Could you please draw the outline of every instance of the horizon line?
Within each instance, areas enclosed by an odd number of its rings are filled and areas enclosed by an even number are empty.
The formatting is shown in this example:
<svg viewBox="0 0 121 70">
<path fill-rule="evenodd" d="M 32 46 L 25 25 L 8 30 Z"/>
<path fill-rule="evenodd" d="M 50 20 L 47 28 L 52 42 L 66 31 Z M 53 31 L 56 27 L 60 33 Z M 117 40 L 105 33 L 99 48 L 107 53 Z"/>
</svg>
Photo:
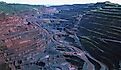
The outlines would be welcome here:
<svg viewBox="0 0 121 70">
<path fill-rule="evenodd" d="M 78 3 L 68 4 L 70 3 L 66 4 L 35 4 L 23 3 L 14 3 L 2 1 L 0 1 L 1 2 L 9 4 L 19 4 L 32 5 L 38 5 L 49 6 L 53 6 L 66 5 L 70 5 L 79 4 L 95 4 L 95 3 L 94 1 L 93 3 L 92 2 L 88 3 Z M 100 3 L 108 2 L 112 3 L 114 2 L 107 1 L 103 1 L 105 2 L 96 2 L 96 3 Z M 115 3 L 113 4 L 117 4 L 121 5 L 121 4 L 117 3 Z"/>
</svg>

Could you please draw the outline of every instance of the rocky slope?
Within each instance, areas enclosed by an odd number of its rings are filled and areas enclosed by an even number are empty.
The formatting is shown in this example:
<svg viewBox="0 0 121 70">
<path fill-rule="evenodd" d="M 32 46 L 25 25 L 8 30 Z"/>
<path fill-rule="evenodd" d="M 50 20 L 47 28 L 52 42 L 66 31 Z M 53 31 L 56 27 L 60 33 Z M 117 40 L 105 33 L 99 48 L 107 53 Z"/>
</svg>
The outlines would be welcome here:
<svg viewBox="0 0 121 70">
<path fill-rule="evenodd" d="M 119 5 L 109 3 L 108 2 L 105 6 L 100 9 L 93 10 L 84 15 L 80 22 L 79 23 L 79 29 L 77 34 L 79 38 L 82 45 L 83 45 L 84 51 L 86 51 L 93 57 L 97 60 L 101 62 L 102 63 L 103 63 L 107 66 L 109 70 L 119 70 L 120 66 L 119 64 L 121 59 L 120 54 L 121 49 L 120 45 L 121 47 L 120 38 L 121 40 L 120 33 L 121 35 L 120 30 L 120 28 L 121 24 L 120 26 L 121 16 L 121 6 Z M 92 62 L 93 61 L 94 65 L 96 64 L 95 62 L 89 58 Z M 100 66 L 98 66 L 97 70 L 101 69 L 100 68 Z M 100 64 L 98 61 L 97 63 Z M 97 64 L 95 67 L 96 68 Z"/>
<path fill-rule="evenodd" d="M 104 2 L 100 3 L 101 2 L 94 4 L 80 4 L 70 5 L 54 6 L 46 7 L 41 6 L 22 5 L 22 7 L 25 6 L 25 10 L 21 9 L 20 8 L 21 5 L 7 4 L 3 5 L 4 3 L 0 4 L 3 6 L 11 7 L 11 5 L 20 9 L 16 12 L 13 12 L 16 14 L 10 15 L 7 14 L 3 11 L 0 15 L 0 45 L 1 43 L 0 50 L 0 70 L 120 70 L 121 65 L 120 63 L 121 57 L 120 53 L 121 49 L 120 39 L 120 35 L 121 27 L 120 29 L 121 13 L 121 6 L 117 4 L 115 4 L 108 2 Z"/>
</svg>

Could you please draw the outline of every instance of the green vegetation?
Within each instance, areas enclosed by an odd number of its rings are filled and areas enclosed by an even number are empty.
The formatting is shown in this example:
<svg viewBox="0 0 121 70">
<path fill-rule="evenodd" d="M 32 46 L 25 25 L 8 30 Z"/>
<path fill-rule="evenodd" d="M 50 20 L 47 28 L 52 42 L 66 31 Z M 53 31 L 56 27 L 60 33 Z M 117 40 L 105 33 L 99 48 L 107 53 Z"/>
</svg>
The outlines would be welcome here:
<svg viewBox="0 0 121 70">
<path fill-rule="evenodd" d="M 0 12 L 9 13 L 7 14 L 16 13 L 22 11 L 36 9 L 34 8 L 38 8 L 45 7 L 40 5 L 35 5 L 21 4 L 9 4 L 4 2 L 0 2 Z"/>
</svg>

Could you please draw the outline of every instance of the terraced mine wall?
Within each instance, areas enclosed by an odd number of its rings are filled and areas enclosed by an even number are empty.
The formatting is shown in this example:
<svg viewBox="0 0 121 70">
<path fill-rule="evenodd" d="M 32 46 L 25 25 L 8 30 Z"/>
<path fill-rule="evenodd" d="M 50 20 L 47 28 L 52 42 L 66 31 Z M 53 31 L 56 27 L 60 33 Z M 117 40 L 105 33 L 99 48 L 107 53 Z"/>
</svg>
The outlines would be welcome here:
<svg viewBox="0 0 121 70">
<path fill-rule="evenodd" d="M 100 9 L 93 10 L 84 15 L 80 22 L 79 23 L 79 29 L 77 34 L 79 38 L 82 45 L 82 48 L 83 46 L 85 51 L 86 51 L 93 57 L 100 62 L 105 64 L 108 68 L 110 70 L 120 70 L 120 63 L 121 57 L 120 52 L 121 50 L 120 45 L 121 47 L 120 38 L 120 30 L 121 26 L 120 28 L 121 14 L 121 7 L 120 5 L 112 4 L 106 4 L 105 6 Z M 102 67 L 100 67 L 100 63 L 99 63 L 95 61 L 94 61 L 88 57 L 94 64 L 96 69 L 98 70 Z"/>
<path fill-rule="evenodd" d="M 34 6 L 26 5 L 27 9 L 18 12 L 13 15 L 9 15 L 4 13 L 5 12 L 1 13 L 1 14 L 0 23 L 0 70 L 120 70 L 121 68 L 121 62 L 120 64 L 121 57 L 120 53 L 121 49 L 120 39 L 120 35 L 121 27 L 120 29 L 121 13 L 121 7 L 120 5 L 108 2 L 104 2 L 100 3 L 101 2 L 94 4 L 76 4 L 72 5 L 52 6 L 48 7 L 42 6 Z M 9 4 L 10 5 L 6 7 L 11 7 L 11 5 L 14 7 L 14 4 Z M 25 5 L 16 5 L 22 7 Z M 7 5 L 5 2 L 5 6 Z"/>
</svg>

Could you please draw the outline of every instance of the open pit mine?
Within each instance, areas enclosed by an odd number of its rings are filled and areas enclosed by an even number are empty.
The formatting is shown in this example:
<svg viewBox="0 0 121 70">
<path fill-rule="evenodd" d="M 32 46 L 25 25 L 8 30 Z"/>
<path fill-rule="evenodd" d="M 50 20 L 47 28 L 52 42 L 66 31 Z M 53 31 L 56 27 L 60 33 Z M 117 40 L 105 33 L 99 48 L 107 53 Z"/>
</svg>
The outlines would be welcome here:
<svg viewBox="0 0 121 70">
<path fill-rule="evenodd" d="M 51 6 L 47 7 L 42 5 L 37 5 L 17 4 L 11 4 L 3 2 L 0 3 L 0 70 L 121 70 L 121 5 L 113 3 L 106 1 L 107 2 L 102 2 L 86 4 L 61 5 L 57 6 Z"/>
</svg>

